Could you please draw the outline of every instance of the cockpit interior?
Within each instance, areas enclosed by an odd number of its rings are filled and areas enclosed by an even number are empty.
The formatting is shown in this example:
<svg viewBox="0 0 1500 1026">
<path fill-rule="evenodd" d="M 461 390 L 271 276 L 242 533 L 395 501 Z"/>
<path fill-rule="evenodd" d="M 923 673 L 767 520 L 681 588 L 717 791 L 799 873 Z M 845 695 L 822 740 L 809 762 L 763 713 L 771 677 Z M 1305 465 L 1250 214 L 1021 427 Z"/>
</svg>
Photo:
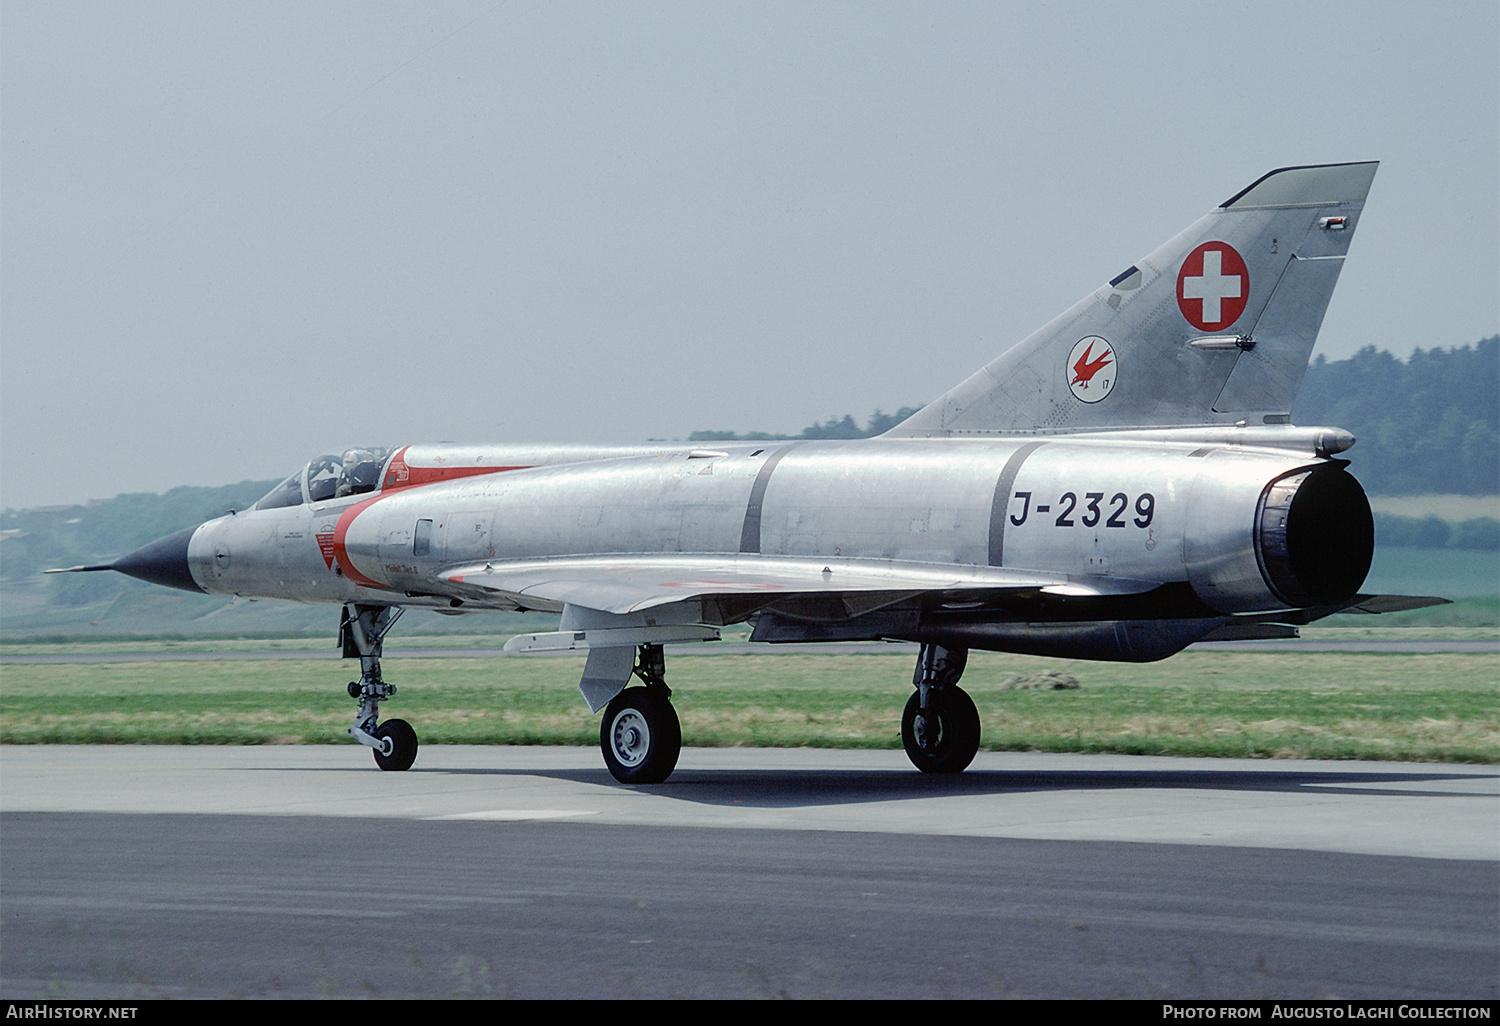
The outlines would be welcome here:
<svg viewBox="0 0 1500 1026">
<path fill-rule="evenodd" d="M 373 491 L 378 487 L 383 466 L 394 451 L 394 447 L 353 447 L 338 453 L 328 453 L 317 456 L 274 488 L 258 501 L 254 508 L 259 510 L 289 507 L 309 503 L 330 501 Z"/>
</svg>

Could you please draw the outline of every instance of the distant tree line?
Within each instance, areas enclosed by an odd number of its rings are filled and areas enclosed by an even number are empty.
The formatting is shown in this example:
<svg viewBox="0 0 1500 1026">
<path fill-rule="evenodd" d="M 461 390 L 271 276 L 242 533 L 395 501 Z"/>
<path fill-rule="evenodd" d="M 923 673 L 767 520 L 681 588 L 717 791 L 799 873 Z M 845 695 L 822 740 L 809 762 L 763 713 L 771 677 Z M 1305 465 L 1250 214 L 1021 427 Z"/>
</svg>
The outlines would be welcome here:
<svg viewBox="0 0 1500 1026">
<path fill-rule="evenodd" d="M 1442 493 L 1500 495 L 1500 336 L 1492 336 L 1469 347 L 1418 349 L 1404 363 L 1389 352 L 1366 346 L 1348 360 L 1326 361 L 1321 355 L 1311 363 L 1291 415 L 1295 424 L 1345 427 L 1359 440 L 1349 454 L 1359 479 L 1370 494 L 1392 495 Z"/>
<path fill-rule="evenodd" d="M 841 418 L 831 418 L 825 422 L 815 422 L 796 435 L 778 434 L 755 431 L 742 433 L 726 430 L 703 430 L 691 432 L 687 441 L 750 441 L 800 439 L 815 440 L 868 438 L 888 431 L 918 411 L 919 407 L 903 407 L 893 414 L 886 414 L 877 408 L 862 429 L 848 413 Z"/>
</svg>

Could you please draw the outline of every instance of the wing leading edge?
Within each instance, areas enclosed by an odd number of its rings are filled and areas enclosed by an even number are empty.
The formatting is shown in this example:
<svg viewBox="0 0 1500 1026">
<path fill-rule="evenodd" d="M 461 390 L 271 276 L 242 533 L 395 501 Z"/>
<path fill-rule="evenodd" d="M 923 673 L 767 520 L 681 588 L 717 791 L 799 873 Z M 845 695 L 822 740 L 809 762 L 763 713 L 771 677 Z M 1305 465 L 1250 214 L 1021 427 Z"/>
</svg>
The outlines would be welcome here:
<svg viewBox="0 0 1500 1026">
<path fill-rule="evenodd" d="M 450 569 L 439 575 L 451 584 L 511 595 L 522 605 L 568 604 L 620 615 L 683 601 L 720 597 L 764 597 L 768 602 L 797 595 L 845 595 L 852 611 L 872 609 L 919 593 L 958 591 L 1036 591 L 1078 597 L 1138 594 L 1156 588 L 1158 583 L 1101 576 L 1082 578 L 1065 574 L 974 565 L 929 564 L 903 561 L 849 558 L 815 559 L 761 556 L 754 554 L 642 554 L 634 555 L 576 556 L 514 561 L 493 561 Z"/>
</svg>

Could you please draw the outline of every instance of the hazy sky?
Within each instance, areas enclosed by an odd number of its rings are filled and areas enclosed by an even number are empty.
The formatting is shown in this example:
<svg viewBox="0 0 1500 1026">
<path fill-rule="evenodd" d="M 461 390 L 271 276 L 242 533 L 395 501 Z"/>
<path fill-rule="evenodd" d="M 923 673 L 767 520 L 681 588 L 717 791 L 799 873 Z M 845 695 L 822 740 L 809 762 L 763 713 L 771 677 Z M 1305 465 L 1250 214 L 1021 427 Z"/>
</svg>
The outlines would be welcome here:
<svg viewBox="0 0 1500 1026">
<path fill-rule="evenodd" d="M 637 441 L 709 428 L 797 431 L 817 418 L 925 403 L 1267 170 L 1281 165 L 1376 159 L 1383 161 L 1317 349 L 1338 359 L 1369 343 L 1396 351 L 1469 343 L 1500 329 L 1500 24 L 1495 3 L 905 3 L 244 2 L 2 2 L 0 32 L 0 506 L 27 506 L 284 475 L 315 453 L 360 441 Z"/>
</svg>

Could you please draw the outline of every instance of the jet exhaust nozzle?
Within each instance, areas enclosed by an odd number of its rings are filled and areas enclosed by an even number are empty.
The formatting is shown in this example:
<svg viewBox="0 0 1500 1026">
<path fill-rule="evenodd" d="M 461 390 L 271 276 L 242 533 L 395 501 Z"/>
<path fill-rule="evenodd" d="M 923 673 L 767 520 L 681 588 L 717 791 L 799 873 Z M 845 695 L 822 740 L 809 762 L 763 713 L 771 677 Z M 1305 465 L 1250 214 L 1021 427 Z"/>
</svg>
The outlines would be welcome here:
<svg viewBox="0 0 1500 1026">
<path fill-rule="evenodd" d="M 1256 545 L 1265 581 L 1280 600 L 1297 607 L 1338 603 L 1351 599 L 1362 585 L 1372 563 L 1374 544 L 1373 516 L 1365 493 L 1355 478 L 1338 465 L 1328 465 L 1275 480 L 1266 489 L 1261 500 Z"/>
<path fill-rule="evenodd" d="M 1370 568 L 1374 549 L 1373 515 L 1363 489 L 1341 461 L 1335 460 L 1290 470 L 1266 482 L 1255 473 L 1238 474 L 1232 462 L 1226 462 L 1219 475 L 1201 475 L 1195 494 L 1195 512 L 1184 543 L 1189 583 L 1200 599 L 1218 613 L 1266 612 L 1280 608 L 1337 607 L 1356 596 Z M 1242 509 L 1252 487 L 1259 493 L 1249 524 L 1227 511 Z"/>
</svg>

